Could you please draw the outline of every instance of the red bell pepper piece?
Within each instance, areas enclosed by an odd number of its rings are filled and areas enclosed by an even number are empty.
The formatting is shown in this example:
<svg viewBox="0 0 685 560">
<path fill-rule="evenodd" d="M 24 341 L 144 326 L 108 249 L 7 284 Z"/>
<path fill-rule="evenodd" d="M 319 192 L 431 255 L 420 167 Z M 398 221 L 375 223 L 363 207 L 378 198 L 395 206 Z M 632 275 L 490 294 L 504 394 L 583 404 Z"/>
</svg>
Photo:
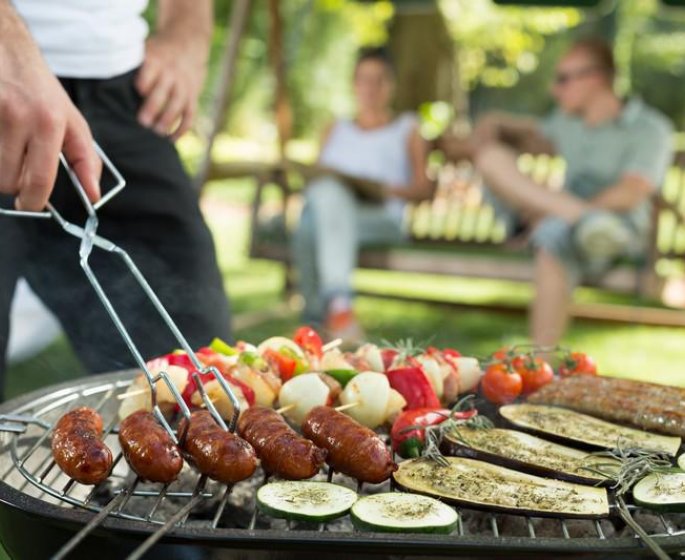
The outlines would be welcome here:
<svg viewBox="0 0 685 560">
<path fill-rule="evenodd" d="M 309 326 L 303 326 L 298 328 L 293 338 L 293 341 L 308 354 L 312 355 L 318 358 L 323 357 L 323 341 L 317 332 Z"/>
<path fill-rule="evenodd" d="M 225 358 L 209 348 L 202 348 L 196 352 L 203 365 L 216 367 L 219 372 L 228 382 L 236 387 L 240 388 L 246 400 L 251 407 L 255 401 L 255 395 L 254 391 L 250 386 L 243 382 L 234 378 L 230 374 L 230 368 L 226 368 Z M 198 390 L 192 374 L 197 371 L 189 356 L 184 353 L 182 354 L 172 354 L 165 356 L 169 364 L 181 367 L 188 371 L 188 382 L 182 394 L 184 400 L 190 407 L 192 404 L 192 395 Z M 214 373 L 198 374 L 203 385 L 215 379 Z"/>
<path fill-rule="evenodd" d="M 263 356 L 275 371 L 276 371 L 283 382 L 290 380 L 295 375 L 297 368 L 297 360 L 294 358 L 286 355 L 273 349 L 269 348 L 264 351 Z"/>
<path fill-rule="evenodd" d="M 476 409 L 460 412 L 453 412 L 448 409 L 421 408 L 402 412 L 394 422 L 391 431 L 392 449 L 404 458 L 411 458 L 420 457 L 425 443 L 425 428 L 440 424 L 449 418 L 460 420 L 466 420 L 477 415 Z"/>
<path fill-rule="evenodd" d="M 181 354 L 170 354 L 164 357 L 170 365 L 181 367 L 189 371 L 189 373 L 196 371 L 196 368 L 192 362 L 190 358 L 185 352 Z"/>
<path fill-rule="evenodd" d="M 403 396 L 407 403 L 405 410 L 421 408 L 440 408 L 440 402 L 428 378 L 420 367 L 406 367 L 388 371 L 386 374 L 391 387 L 396 390 Z"/>
</svg>

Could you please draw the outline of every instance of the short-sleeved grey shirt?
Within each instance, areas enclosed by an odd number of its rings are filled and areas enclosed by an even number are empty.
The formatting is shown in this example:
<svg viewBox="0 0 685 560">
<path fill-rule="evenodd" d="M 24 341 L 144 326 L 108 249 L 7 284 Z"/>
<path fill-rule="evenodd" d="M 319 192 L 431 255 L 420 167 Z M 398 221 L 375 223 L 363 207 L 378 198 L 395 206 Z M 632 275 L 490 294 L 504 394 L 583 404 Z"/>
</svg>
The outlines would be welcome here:
<svg viewBox="0 0 685 560">
<path fill-rule="evenodd" d="M 624 106 L 620 116 L 616 119 L 597 126 L 589 126 L 580 118 L 556 110 L 540 123 L 542 132 L 554 145 L 558 154 L 563 157 L 567 164 L 565 187 L 571 192 L 585 199 L 590 199 L 606 188 L 618 182 L 625 174 L 634 173 L 643 177 L 659 189 L 672 159 L 672 125 L 666 117 L 656 110 L 646 105 L 639 99 L 630 99 Z M 649 202 L 647 201 L 626 216 L 635 227 L 643 231 L 649 226 Z"/>
</svg>

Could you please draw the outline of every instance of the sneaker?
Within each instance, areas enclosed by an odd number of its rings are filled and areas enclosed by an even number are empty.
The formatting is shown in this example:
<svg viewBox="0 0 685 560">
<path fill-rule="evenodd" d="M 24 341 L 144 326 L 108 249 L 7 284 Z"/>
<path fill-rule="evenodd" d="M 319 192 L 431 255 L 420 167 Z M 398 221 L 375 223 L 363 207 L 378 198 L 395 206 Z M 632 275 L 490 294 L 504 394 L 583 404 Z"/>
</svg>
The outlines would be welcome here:
<svg viewBox="0 0 685 560">
<path fill-rule="evenodd" d="M 365 334 L 354 313 L 352 310 L 344 310 L 346 311 L 333 312 L 329 314 L 326 323 L 326 329 L 328 337 L 332 340 L 339 339 L 343 339 L 343 346 L 352 346 L 357 345 L 364 341 Z"/>
</svg>

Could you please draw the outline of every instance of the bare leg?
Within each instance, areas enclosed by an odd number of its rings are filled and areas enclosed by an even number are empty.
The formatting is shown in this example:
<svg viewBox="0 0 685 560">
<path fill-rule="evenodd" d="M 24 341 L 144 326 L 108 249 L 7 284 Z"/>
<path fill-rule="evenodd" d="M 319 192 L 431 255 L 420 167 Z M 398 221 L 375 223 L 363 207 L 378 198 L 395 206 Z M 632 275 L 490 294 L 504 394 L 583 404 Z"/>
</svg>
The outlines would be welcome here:
<svg viewBox="0 0 685 560">
<path fill-rule="evenodd" d="M 535 295 L 530 311 L 531 337 L 535 344 L 543 346 L 552 346 L 557 344 L 564 332 L 568 321 L 569 287 L 567 282 L 566 271 L 563 265 L 555 256 L 543 249 L 536 251 L 534 273 Z"/>
<path fill-rule="evenodd" d="M 505 202 L 518 211 L 537 216 L 556 216 L 571 224 L 575 223 L 589 207 L 588 203 L 566 192 L 554 192 L 539 184 L 519 171 L 517 164 L 517 154 L 510 148 L 498 142 L 490 142 L 479 149 L 475 159 L 476 166 L 488 187 Z"/>
</svg>

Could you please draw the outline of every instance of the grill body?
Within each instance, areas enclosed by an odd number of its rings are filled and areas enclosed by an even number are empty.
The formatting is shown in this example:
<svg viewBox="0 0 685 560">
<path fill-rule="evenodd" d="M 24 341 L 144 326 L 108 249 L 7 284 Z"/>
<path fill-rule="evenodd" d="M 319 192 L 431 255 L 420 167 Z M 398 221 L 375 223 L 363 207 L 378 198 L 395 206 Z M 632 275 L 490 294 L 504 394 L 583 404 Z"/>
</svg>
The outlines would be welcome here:
<svg viewBox="0 0 685 560">
<path fill-rule="evenodd" d="M 85 540 L 77 550 L 73 558 L 120 559 L 137 546 L 189 500 L 193 493 L 202 493 L 200 504 L 145 558 L 170 560 L 225 559 L 285 560 L 401 557 L 458 557 L 557 558 L 567 556 L 601 559 L 616 553 L 623 558 L 649 557 L 649 551 L 617 520 L 575 520 L 543 519 L 459 509 L 460 525 L 452 535 L 393 535 L 353 532 L 348 519 L 323 525 L 299 524 L 266 518 L 255 511 L 254 495 L 262 480 L 258 475 L 230 489 L 213 482 L 201 487 L 198 476 L 186 466 L 180 480 L 165 489 L 160 485 L 136 483 L 120 453 L 116 436 L 118 399 L 133 379 L 135 372 L 119 372 L 45 388 L 0 405 L 0 414 L 22 414 L 36 416 L 51 424 L 70 408 L 85 405 L 99 409 L 106 423 L 106 441 L 118 458 L 110 482 L 95 490 L 72 482 L 52 464 L 49 446 L 49 428 L 30 425 L 23 434 L 0 432 L 0 538 L 13 559 L 47 559 L 117 493 L 128 487 L 134 495 Z M 685 551 L 685 514 L 656 515 L 635 509 L 634 514 L 667 551 Z M 333 480 L 354 488 L 356 482 L 335 473 Z M 389 483 L 363 488 L 362 492 L 388 491 Z"/>
</svg>

